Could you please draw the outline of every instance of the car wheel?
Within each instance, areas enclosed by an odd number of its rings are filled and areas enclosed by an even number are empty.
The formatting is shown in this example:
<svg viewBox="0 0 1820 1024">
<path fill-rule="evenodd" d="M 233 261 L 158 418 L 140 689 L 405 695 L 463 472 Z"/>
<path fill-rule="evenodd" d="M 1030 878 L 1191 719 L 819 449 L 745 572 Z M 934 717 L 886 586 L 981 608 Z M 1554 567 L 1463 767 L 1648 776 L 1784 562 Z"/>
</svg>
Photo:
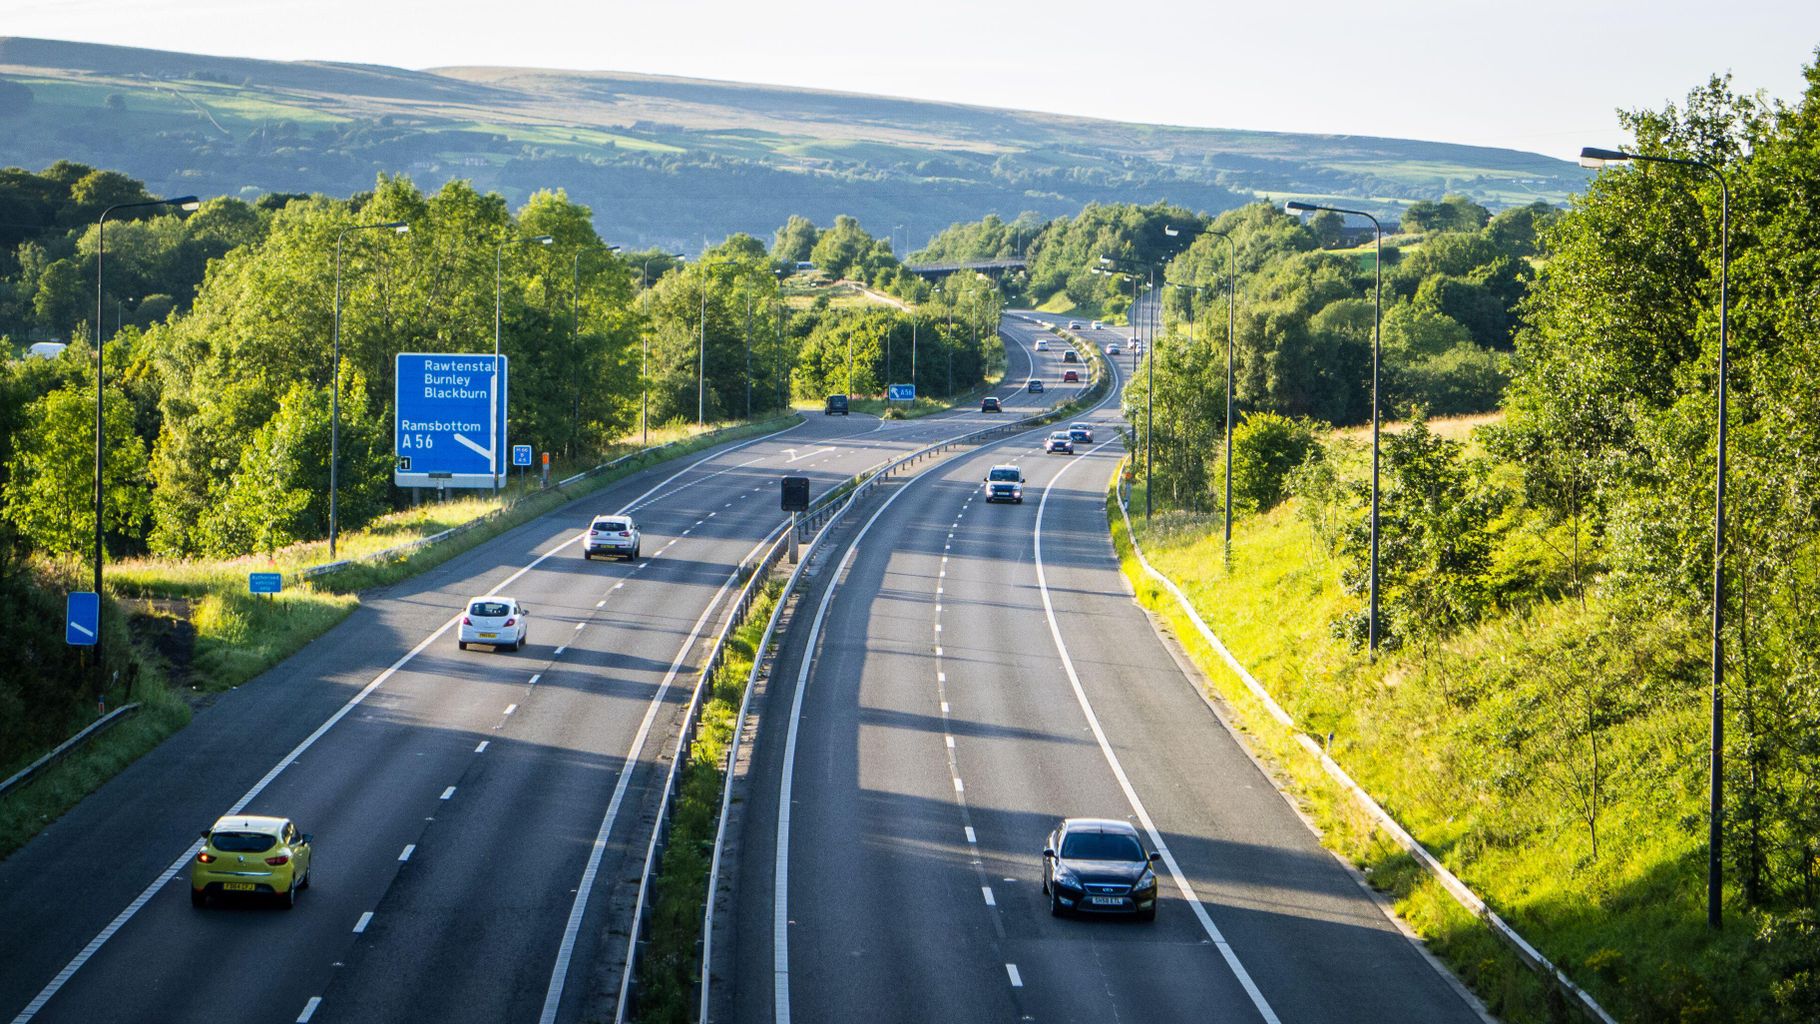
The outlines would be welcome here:
<svg viewBox="0 0 1820 1024">
<path fill-rule="evenodd" d="M 311 871 L 307 867 L 304 875 L 298 887 L 300 889 L 306 889 L 310 888 L 311 882 Z"/>
<path fill-rule="evenodd" d="M 584 549 L 583 554 L 584 560 L 592 560 L 592 552 Z"/>
<path fill-rule="evenodd" d="M 512 650 L 517 651 L 522 650 L 528 639 L 528 630 L 521 633 L 517 640 L 513 645 Z"/>
<path fill-rule="evenodd" d="M 1140 921 L 1150 922 L 1155 920 L 1156 916 L 1156 907 L 1154 902 L 1150 908 L 1138 911 L 1137 916 Z"/>
<path fill-rule="evenodd" d="M 193 907 L 202 907 L 206 906 L 207 898 L 206 890 L 200 890 L 192 888 L 190 894 L 190 901 Z"/>
<path fill-rule="evenodd" d="M 298 887 L 295 882 L 280 896 L 281 908 L 288 910 L 294 908 L 296 904 Z"/>
<path fill-rule="evenodd" d="M 464 651 L 468 649 L 468 642 L 458 641 L 458 649 Z"/>
<path fill-rule="evenodd" d="M 1015 499 L 1015 503 L 1022 504 L 1025 499 L 1019 498 Z"/>
</svg>

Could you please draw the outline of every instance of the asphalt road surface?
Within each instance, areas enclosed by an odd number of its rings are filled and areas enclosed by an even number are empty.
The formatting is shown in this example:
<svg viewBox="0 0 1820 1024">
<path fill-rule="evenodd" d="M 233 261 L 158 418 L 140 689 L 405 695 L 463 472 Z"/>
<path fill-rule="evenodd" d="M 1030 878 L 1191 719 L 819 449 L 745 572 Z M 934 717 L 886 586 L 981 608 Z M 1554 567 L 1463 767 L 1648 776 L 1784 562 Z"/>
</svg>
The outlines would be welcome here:
<svg viewBox="0 0 1820 1024">
<path fill-rule="evenodd" d="M 1104 495 L 1121 451 L 1117 399 L 1090 415 L 1097 443 L 1072 456 L 1042 454 L 1037 432 L 955 458 L 872 502 L 855 548 L 801 603 L 795 630 L 820 622 L 807 672 L 787 650 L 774 671 L 754 758 L 734 907 L 733 941 L 716 1002 L 733 1021 L 1085 1021 L 1480 1022 L 1481 1014 L 1450 977 L 1387 919 L 1378 902 L 1320 844 L 1226 729 L 1131 598 L 1109 543 Z M 1052 918 L 1040 889 L 1044 838 L 1065 815 L 1128 819 L 1164 858 L 1157 920 Z M 1018 463 L 1028 475 L 1023 505 L 985 505 L 981 481 L 992 464 Z"/>
<path fill-rule="evenodd" d="M 624 957 L 609 948 L 628 922 L 611 919 L 615 892 L 635 887 L 659 774 L 653 760 L 674 733 L 703 638 L 713 632 L 732 570 L 780 523 L 778 476 L 809 475 L 816 491 L 901 453 L 1056 400 L 1021 390 L 1034 353 L 1010 342 L 1005 416 L 960 413 L 901 422 L 813 415 L 790 431 L 647 469 L 399 584 L 368 593 L 353 616 L 292 658 L 200 711 L 191 724 L 105 785 L 0 866 L 0 1021 L 563 1021 L 610 1016 Z M 316 838 L 311 887 L 288 912 L 250 901 L 190 907 L 187 868 L 200 831 L 226 812 L 289 815 Z M 468 598 L 489 592 L 517 597 L 531 608 L 529 643 L 521 652 L 457 651 L 452 625 Z M 640 561 L 583 561 L 576 539 L 594 513 L 630 509 L 644 530 Z M 1037 371 L 1060 379 L 1045 353 Z"/>
</svg>

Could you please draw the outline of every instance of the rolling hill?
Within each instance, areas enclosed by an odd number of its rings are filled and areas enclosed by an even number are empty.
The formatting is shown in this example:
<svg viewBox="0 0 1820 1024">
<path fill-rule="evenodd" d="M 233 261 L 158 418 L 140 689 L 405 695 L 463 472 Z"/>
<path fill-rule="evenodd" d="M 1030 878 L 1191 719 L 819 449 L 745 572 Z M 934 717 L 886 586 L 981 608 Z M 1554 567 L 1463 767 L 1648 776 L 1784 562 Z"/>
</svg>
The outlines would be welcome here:
<svg viewBox="0 0 1820 1024">
<path fill-rule="evenodd" d="M 1165 200 L 1212 212 L 1259 198 L 1345 196 L 1391 213 L 1405 203 L 1460 191 L 1491 207 L 1564 199 L 1586 181 L 1580 169 L 1563 161 L 1511 150 L 1393 139 L 1170 127 L 806 89 L 619 73 L 488 67 L 414 69 L 318 62 L 277 62 L 13 37 L 0 39 L 0 164 L 39 169 L 62 158 L 125 171 L 158 190 L 251 196 L 268 192 L 354 193 L 371 187 L 378 173 L 405 173 L 427 189 L 459 177 L 518 201 L 539 188 L 560 187 L 592 207 L 602 235 L 632 246 L 662 245 L 692 250 L 737 229 L 767 237 L 792 212 L 826 223 L 837 213 L 853 213 L 882 237 L 899 224 L 916 245 L 952 221 L 1033 211 L 1045 217 L 1074 212 L 1087 202 Z"/>
</svg>

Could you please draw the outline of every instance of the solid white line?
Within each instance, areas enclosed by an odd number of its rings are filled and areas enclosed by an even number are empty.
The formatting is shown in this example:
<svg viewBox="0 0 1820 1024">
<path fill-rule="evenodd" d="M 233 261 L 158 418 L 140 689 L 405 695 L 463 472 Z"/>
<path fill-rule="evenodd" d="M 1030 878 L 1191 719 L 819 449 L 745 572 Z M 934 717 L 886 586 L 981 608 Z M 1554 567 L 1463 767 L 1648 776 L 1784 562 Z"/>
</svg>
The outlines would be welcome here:
<svg viewBox="0 0 1820 1024">
<path fill-rule="evenodd" d="M 840 578 L 852 564 L 862 542 L 872 527 L 897 499 L 912 489 L 907 485 L 895 491 L 866 522 L 851 542 L 821 600 L 809 631 L 790 711 L 779 787 L 780 791 L 774 863 L 773 920 L 774 1024 L 790 1024 L 790 1001 L 788 947 L 788 858 L 796 748 L 808 678 L 814 665 L 816 645 Z"/>
<path fill-rule="evenodd" d="M 669 689 L 688 658 L 702 631 L 737 579 L 737 571 L 728 576 L 695 623 L 649 703 L 635 735 L 594 841 L 567 919 L 540 1017 L 540 1024 L 554 1024 L 583 918 L 613 826 L 648 736 Z M 765 544 L 761 540 L 754 551 Z"/>
<path fill-rule="evenodd" d="M 1280 1024 L 1279 1019 L 1224 936 L 1212 921 L 1151 818 L 1112 747 L 1085 692 L 1060 629 L 1047 583 L 1042 545 L 1044 513 L 1053 487 L 1076 462 L 1068 462 L 1046 485 L 1038 507 L 1034 529 L 1034 558 L 1040 594 L 1051 635 L 1078 703 L 1103 754 L 1128 802 L 1190 908 L 1257 1010 L 1268 1024 Z M 1112 443 L 1108 441 L 1093 450 Z"/>
<path fill-rule="evenodd" d="M 309 998 L 303 1010 L 296 1019 L 297 1024 L 307 1024 L 311 1019 L 314 1013 L 321 1003 L 322 998 L 319 996 Z"/>
<path fill-rule="evenodd" d="M 990 886 L 981 886 L 985 904 L 990 907 L 996 906 L 995 898 L 992 890 Z"/>
<path fill-rule="evenodd" d="M 490 741 L 483 740 L 478 744 L 474 750 L 474 753 L 480 753 L 485 751 L 488 746 Z"/>
<path fill-rule="evenodd" d="M 1011 986 L 1020 988 L 1024 986 L 1016 964 L 1006 963 L 1006 967 Z"/>
<path fill-rule="evenodd" d="M 447 801 L 452 797 L 456 790 L 457 786 L 448 786 L 443 792 L 440 797 L 440 800 Z"/>
<path fill-rule="evenodd" d="M 398 858 L 399 862 L 404 862 L 409 860 L 416 848 L 415 844 L 406 844 Z"/>
<path fill-rule="evenodd" d="M 201 845 L 197 842 L 192 844 L 69 962 L 14 1019 L 12 1024 L 27 1024 L 82 966 L 161 889 L 186 867 Z M 222 816 L 236 815 L 255 799 L 286 768 L 380 686 L 459 621 L 459 614 L 451 617 L 437 629 L 389 666 L 353 696 L 287 754 Z M 710 454 L 689 464 L 653 486 L 616 514 L 625 514 L 628 509 L 705 461 L 768 439 L 785 431 L 779 431 Z M 494 596 L 533 569 L 581 539 L 579 532 L 526 564 L 488 591 L 485 596 Z"/>
<path fill-rule="evenodd" d="M 363 933 L 374 916 L 373 912 L 363 912 L 353 929 L 353 933 Z"/>
<path fill-rule="evenodd" d="M 970 844 L 976 844 L 977 840 L 974 828 L 971 826 L 965 826 L 966 841 Z"/>
</svg>

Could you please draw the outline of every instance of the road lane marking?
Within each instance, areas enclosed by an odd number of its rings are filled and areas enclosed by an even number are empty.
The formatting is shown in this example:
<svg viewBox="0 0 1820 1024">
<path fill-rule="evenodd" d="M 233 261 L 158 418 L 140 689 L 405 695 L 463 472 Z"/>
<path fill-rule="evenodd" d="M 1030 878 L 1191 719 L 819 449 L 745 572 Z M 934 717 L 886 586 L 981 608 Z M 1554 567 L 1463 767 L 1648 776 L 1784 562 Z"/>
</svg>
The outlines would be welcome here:
<svg viewBox="0 0 1820 1024">
<path fill-rule="evenodd" d="M 1018 968 L 1015 964 L 1007 963 L 1005 966 L 1007 971 L 1011 986 L 1018 988 L 1024 987 Z"/>
<path fill-rule="evenodd" d="M 353 928 L 353 932 L 358 934 L 363 933 L 374 916 L 373 912 L 370 911 L 362 913 L 359 919 Z"/>
<path fill-rule="evenodd" d="M 553 653 L 553 657 L 560 657 L 567 649 L 566 645 L 558 647 Z"/>
<path fill-rule="evenodd" d="M 398 858 L 399 863 L 405 862 L 410 859 L 416 847 L 415 844 L 406 844 Z"/>
<path fill-rule="evenodd" d="M 946 746 L 950 749 L 955 749 L 955 738 L 951 735 L 945 736 Z"/>
<path fill-rule="evenodd" d="M 942 715 L 948 715 L 950 710 L 948 702 L 945 701 L 940 704 Z"/>
<path fill-rule="evenodd" d="M 1050 632 L 1072 690 L 1104 757 L 1131 807 L 1188 905 L 1257 1010 L 1268 1024 L 1281 1024 L 1279 1019 L 1220 930 L 1212 921 L 1138 795 L 1110 742 L 1085 692 L 1060 629 L 1047 581 L 1042 546 L 1044 516 L 1052 488 L 1076 462 L 1070 462 L 1062 467 L 1045 487 L 1038 507 L 1034 529 L 1034 559 L 1041 598 Z M 1110 439 L 1091 451 L 1113 443 Z"/>
<path fill-rule="evenodd" d="M 504 712 L 505 715 L 513 715 L 519 706 L 515 703 L 514 703 L 507 706 Z"/>
<path fill-rule="evenodd" d="M 534 686 L 538 683 L 541 678 L 541 672 L 532 676 L 529 681 L 529 685 Z"/>
<path fill-rule="evenodd" d="M 605 599 L 601 600 L 596 603 L 596 609 L 604 607 Z"/>
<path fill-rule="evenodd" d="M 577 622 L 574 627 L 577 632 L 583 629 L 586 624 L 582 622 Z"/>
<path fill-rule="evenodd" d="M 965 826 L 965 830 L 966 841 L 970 844 L 977 844 L 976 832 L 972 826 Z"/>
<path fill-rule="evenodd" d="M 71 959 L 14 1019 L 12 1024 L 28 1024 L 58 992 L 132 917 L 181 871 L 188 867 L 189 861 L 201 849 L 201 842 L 193 843 Z M 238 815 L 302 754 L 403 667 L 457 624 L 462 614 L 457 612 L 358 691 L 299 743 L 243 795 L 223 816 Z M 798 426 L 794 426 L 726 448 L 695 460 L 646 490 L 616 514 L 626 514 L 632 507 L 707 461 L 769 439 Z M 491 597 L 582 538 L 579 532 L 524 565 L 484 594 Z M 317 1000 L 305 1011 L 311 1013 Z"/>
<path fill-rule="evenodd" d="M 480 753 L 485 751 L 488 746 L 490 741 L 483 740 L 478 744 L 474 750 L 474 753 Z"/>
<path fill-rule="evenodd" d="M 696 621 L 650 701 L 624 761 L 627 768 L 618 773 L 619 777 L 593 842 L 567 918 L 539 1019 L 540 1024 L 554 1024 L 587 905 L 619 810 L 634 774 L 631 767 L 636 765 L 660 709 L 664 707 L 668 691 L 690 655 L 707 623 L 725 598 L 738 576 L 736 570 L 726 579 Z M 765 545 L 762 539 L 754 548 L 754 553 Z M 620 1010 L 624 1010 L 622 989 Z"/>
<path fill-rule="evenodd" d="M 296 1019 L 297 1024 L 307 1024 L 311 1019 L 314 1013 L 321 1003 L 322 997 L 317 996 L 309 998 L 303 1010 Z"/>
<path fill-rule="evenodd" d="M 996 905 L 994 894 L 990 886 L 981 886 L 985 904 L 989 907 L 995 907 Z"/>
<path fill-rule="evenodd" d="M 452 798 L 452 797 L 456 791 L 456 786 L 451 785 L 444 790 L 440 797 L 440 800 L 446 801 Z"/>
<path fill-rule="evenodd" d="M 955 777 L 953 780 L 954 789 L 956 793 L 960 793 L 964 792 L 964 786 L 963 782 L 959 777 Z"/>
</svg>

